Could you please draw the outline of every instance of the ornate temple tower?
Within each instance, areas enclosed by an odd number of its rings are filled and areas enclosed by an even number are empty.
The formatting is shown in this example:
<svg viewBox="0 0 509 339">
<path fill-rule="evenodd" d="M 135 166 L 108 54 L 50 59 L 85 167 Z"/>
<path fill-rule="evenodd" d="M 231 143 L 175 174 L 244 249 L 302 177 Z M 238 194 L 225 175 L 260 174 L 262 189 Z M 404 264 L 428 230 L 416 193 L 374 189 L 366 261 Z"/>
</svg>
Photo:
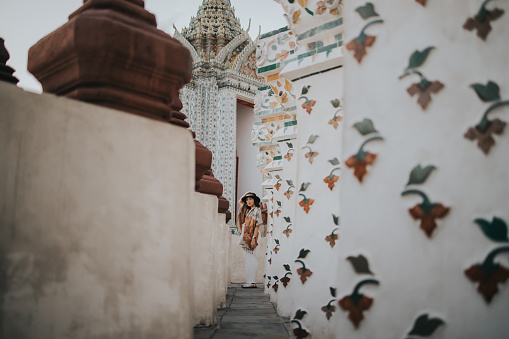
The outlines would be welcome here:
<svg viewBox="0 0 509 339">
<path fill-rule="evenodd" d="M 223 194 L 228 200 L 231 206 L 236 206 L 236 147 L 237 103 L 253 107 L 256 90 L 264 84 L 256 73 L 256 45 L 248 35 L 249 29 L 243 31 L 229 0 L 204 0 L 198 11 L 197 16 L 192 18 L 188 28 L 184 28 L 181 33 L 175 28 L 174 37 L 190 49 L 193 60 L 193 80 L 181 90 L 180 95 L 183 106 L 182 112 L 186 114 L 191 128 L 196 134 L 196 139 L 213 152 L 213 160 L 212 169 L 215 177 L 222 182 L 224 189 Z"/>
</svg>

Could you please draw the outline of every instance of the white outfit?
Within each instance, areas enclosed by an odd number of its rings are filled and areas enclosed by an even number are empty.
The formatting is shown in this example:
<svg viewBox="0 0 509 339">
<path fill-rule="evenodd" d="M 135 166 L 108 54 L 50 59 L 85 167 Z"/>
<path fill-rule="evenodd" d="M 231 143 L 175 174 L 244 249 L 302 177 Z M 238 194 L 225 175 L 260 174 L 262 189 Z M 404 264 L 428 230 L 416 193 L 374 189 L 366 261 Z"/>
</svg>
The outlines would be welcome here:
<svg viewBox="0 0 509 339">
<path fill-rule="evenodd" d="M 258 246 L 252 251 L 247 248 L 243 245 L 245 256 L 246 284 L 256 284 L 256 278 L 258 267 Z M 261 225 L 262 221 L 260 208 L 254 207 L 247 212 L 245 218 L 249 217 L 253 218 L 256 222 L 256 226 Z M 245 226 L 243 223 L 242 230 L 241 239 L 242 241 L 244 234 Z M 258 236 L 261 235 L 259 231 Z"/>
</svg>

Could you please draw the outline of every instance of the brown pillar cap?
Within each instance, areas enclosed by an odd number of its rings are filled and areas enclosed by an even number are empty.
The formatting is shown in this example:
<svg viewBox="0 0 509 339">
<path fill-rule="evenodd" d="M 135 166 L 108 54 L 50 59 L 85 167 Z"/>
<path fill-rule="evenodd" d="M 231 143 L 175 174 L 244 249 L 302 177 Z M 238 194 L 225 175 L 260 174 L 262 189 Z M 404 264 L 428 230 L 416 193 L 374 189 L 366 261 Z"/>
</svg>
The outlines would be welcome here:
<svg viewBox="0 0 509 339">
<path fill-rule="evenodd" d="M 163 121 L 168 121 L 171 113 L 170 107 L 173 97 L 178 96 L 178 90 L 191 79 L 192 61 L 189 50 L 167 34 L 157 29 L 155 16 L 144 9 L 144 2 L 140 0 L 85 0 L 83 6 L 69 16 L 69 21 L 31 47 L 28 58 L 28 70 L 41 82 L 44 91 L 125 111 Z"/>
</svg>

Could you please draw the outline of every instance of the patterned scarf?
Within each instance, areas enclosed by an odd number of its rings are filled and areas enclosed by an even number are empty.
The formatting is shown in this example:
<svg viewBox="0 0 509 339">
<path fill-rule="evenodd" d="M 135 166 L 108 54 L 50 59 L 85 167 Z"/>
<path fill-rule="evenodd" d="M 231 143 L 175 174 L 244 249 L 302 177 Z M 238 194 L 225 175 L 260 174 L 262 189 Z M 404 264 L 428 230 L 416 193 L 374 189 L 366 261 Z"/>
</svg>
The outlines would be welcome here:
<svg viewBox="0 0 509 339">
<path fill-rule="evenodd" d="M 243 207 L 240 213 L 239 212 L 238 222 L 241 228 L 243 223 L 243 235 L 242 240 L 240 244 L 241 246 L 246 252 L 253 253 L 253 251 L 258 245 L 257 239 L 255 239 L 255 244 L 252 248 L 251 244 L 256 226 L 256 220 L 250 216 L 246 216 L 246 214 L 251 214 L 251 210 Z M 253 211 L 254 209 L 257 207 L 253 207 Z"/>
</svg>

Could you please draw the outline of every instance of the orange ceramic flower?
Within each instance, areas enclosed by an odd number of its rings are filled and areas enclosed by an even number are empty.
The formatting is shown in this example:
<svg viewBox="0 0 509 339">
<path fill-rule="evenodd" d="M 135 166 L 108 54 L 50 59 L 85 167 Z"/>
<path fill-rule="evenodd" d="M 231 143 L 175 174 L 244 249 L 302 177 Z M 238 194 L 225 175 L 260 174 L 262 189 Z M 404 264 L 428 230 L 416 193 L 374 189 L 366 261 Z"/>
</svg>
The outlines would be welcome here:
<svg viewBox="0 0 509 339">
<path fill-rule="evenodd" d="M 283 157 L 287 160 L 290 161 L 293 155 L 293 153 L 288 153 Z"/>
<path fill-rule="evenodd" d="M 492 274 L 486 274 L 481 265 L 476 264 L 465 270 L 465 274 L 471 281 L 479 283 L 477 288 L 478 292 L 482 295 L 485 301 L 489 304 L 495 294 L 499 292 L 497 284 L 501 283 L 505 283 L 509 277 L 509 270 L 506 268 L 498 264 L 494 264 L 495 268 L 493 272 L 489 272 Z"/>
<path fill-rule="evenodd" d="M 276 246 L 274 249 L 275 254 L 277 254 L 279 250 L 278 246 L 277 248 Z"/>
<path fill-rule="evenodd" d="M 412 97 L 416 94 L 418 94 L 418 102 L 420 106 L 425 110 L 431 101 L 431 94 L 436 94 L 445 87 L 440 81 L 434 81 L 432 82 L 428 82 L 423 89 L 419 83 L 415 83 L 410 86 L 407 91 Z"/>
<path fill-rule="evenodd" d="M 322 307 L 321 310 L 326 313 L 326 317 L 328 321 L 332 316 L 332 313 L 335 312 L 336 309 L 334 305 L 332 305 L 328 304 L 328 305 Z"/>
<path fill-rule="evenodd" d="M 317 3 L 317 10 L 316 8 L 315 13 L 319 15 L 324 13 L 327 9 L 327 7 L 325 5 L 324 1 L 320 1 L 318 2 Z"/>
<path fill-rule="evenodd" d="M 496 8 L 491 11 L 489 11 L 483 8 L 479 14 L 472 18 L 468 18 L 466 22 L 464 23 L 463 28 L 469 31 L 476 30 L 477 32 L 477 36 L 483 40 L 485 40 L 492 29 L 490 22 L 498 19 L 504 14 L 503 10 Z"/>
<path fill-rule="evenodd" d="M 339 8 L 337 7 L 335 8 L 334 8 L 330 10 L 330 14 L 334 15 L 338 15 L 339 13 Z"/>
<path fill-rule="evenodd" d="M 278 218 L 279 216 L 279 215 L 281 212 L 281 210 L 276 210 L 275 213 Z"/>
<path fill-rule="evenodd" d="M 502 134 L 507 124 L 499 119 L 494 119 L 488 123 L 487 127 L 482 133 L 477 126 L 470 127 L 464 135 L 465 138 L 472 141 L 478 140 L 478 147 L 486 154 L 488 154 L 490 149 L 496 143 L 492 135 L 494 134 L 498 135 Z"/>
<path fill-rule="evenodd" d="M 342 117 L 340 116 L 335 116 L 330 120 L 329 120 L 328 124 L 333 126 L 335 130 L 336 129 L 337 129 L 339 125 L 339 121 L 342 121 Z"/>
<path fill-rule="evenodd" d="M 277 294 L 278 287 L 278 284 L 276 283 L 272 286 L 274 290 Z"/>
<path fill-rule="evenodd" d="M 279 190 L 279 189 L 281 186 L 280 182 L 279 181 L 274 185 L 274 189 L 275 187 L 278 192 Z"/>
<path fill-rule="evenodd" d="M 293 190 L 292 192 L 289 188 L 289 190 L 283 193 L 283 194 L 287 197 L 288 201 L 293 193 Z"/>
<path fill-rule="evenodd" d="M 310 164 L 312 164 L 315 157 L 319 154 L 318 152 L 314 152 L 310 151 L 310 152 L 305 153 L 305 158 L 307 158 Z"/>
<path fill-rule="evenodd" d="M 308 199 L 304 198 L 303 200 L 299 202 L 299 205 L 303 208 L 306 213 L 307 215 L 310 209 L 310 206 L 314 203 L 314 199 Z"/>
<path fill-rule="evenodd" d="M 307 337 L 308 337 L 309 333 L 304 329 L 300 328 L 296 328 L 293 330 L 294 336 L 295 334 L 296 339 L 301 339 Z"/>
<path fill-rule="evenodd" d="M 350 41 L 346 46 L 347 49 L 354 52 L 354 57 L 360 64 L 362 60 L 367 53 L 366 50 L 367 47 L 371 47 L 374 43 L 377 37 L 373 36 L 366 36 L 364 37 L 366 38 L 362 39 L 357 38 Z"/>
<path fill-rule="evenodd" d="M 372 165 L 376 159 L 377 155 L 372 153 L 368 152 L 361 161 L 359 161 L 356 155 L 354 155 L 350 157 L 345 161 L 345 165 L 349 168 L 353 168 L 354 170 L 354 174 L 361 183 L 363 181 L 363 177 L 367 174 L 367 169 L 366 169 L 368 165 Z"/>
<path fill-rule="evenodd" d="M 268 259 L 269 264 L 271 264 L 272 260 L 270 259 L 272 258 Z"/>
<path fill-rule="evenodd" d="M 286 287 L 291 279 L 289 277 L 285 276 L 284 277 L 280 279 L 280 280 L 285 288 L 286 288 Z"/>
<path fill-rule="evenodd" d="M 302 108 L 305 109 L 308 114 L 310 114 L 312 112 L 312 108 L 316 103 L 316 101 L 314 100 L 311 100 L 307 101 L 302 104 Z"/>
<path fill-rule="evenodd" d="M 349 312 L 349 318 L 352 322 L 357 329 L 360 323 L 364 318 L 363 312 L 367 310 L 371 307 L 373 303 L 373 299 L 366 296 L 362 295 L 359 300 L 352 300 L 351 296 L 346 296 L 338 302 L 342 309 Z"/>
<path fill-rule="evenodd" d="M 408 210 L 410 214 L 415 220 L 421 220 L 420 228 L 425 232 L 428 237 L 432 237 L 431 236 L 434 230 L 437 226 L 435 219 L 444 217 L 449 213 L 449 208 L 444 206 L 440 203 L 435 203 L 431 209 L 427 214 L 421 205 L 419 204 Z"/>
<path fill-rule="evenodd" d="M 333 248 L 335 245 L 337 239 L 338 241 L 338 235 L 333 232 L 330 235 L 326 236 L 325 240 L 330 243 L 331 248 Z"/>
<path fill-rule="evenodd" d="M 273 212 L 268 213 L 270 214 L 271 218 L 273 218 Z"/>
<path fill-rule="evenodd" d="M 300 275 L 300 279 L 303 284 L 307 281 L 307 278 L 311 276 L 313 272 L 310 270 L 304 267 L 302 268 L 297 269 L 297 273 Z"/>
<path fill-rule="evenodd" d="M 332 191 L 334 187 L 336 182 L 338 181 L 339 177 L 340 176 L 333 175 L 332 177 L 330 176 L 325 177 L 323 181 L 327 184 L 331 191 Z"/>
<path fill-rule="evenodd" d="M 287 239 L 290 235 L 291 232 L 292 234 L 292 230 L 288 228 L 284 230 L 283 231 L 283 235 L 284 233 L 287 237 Z"/>
</svg>

